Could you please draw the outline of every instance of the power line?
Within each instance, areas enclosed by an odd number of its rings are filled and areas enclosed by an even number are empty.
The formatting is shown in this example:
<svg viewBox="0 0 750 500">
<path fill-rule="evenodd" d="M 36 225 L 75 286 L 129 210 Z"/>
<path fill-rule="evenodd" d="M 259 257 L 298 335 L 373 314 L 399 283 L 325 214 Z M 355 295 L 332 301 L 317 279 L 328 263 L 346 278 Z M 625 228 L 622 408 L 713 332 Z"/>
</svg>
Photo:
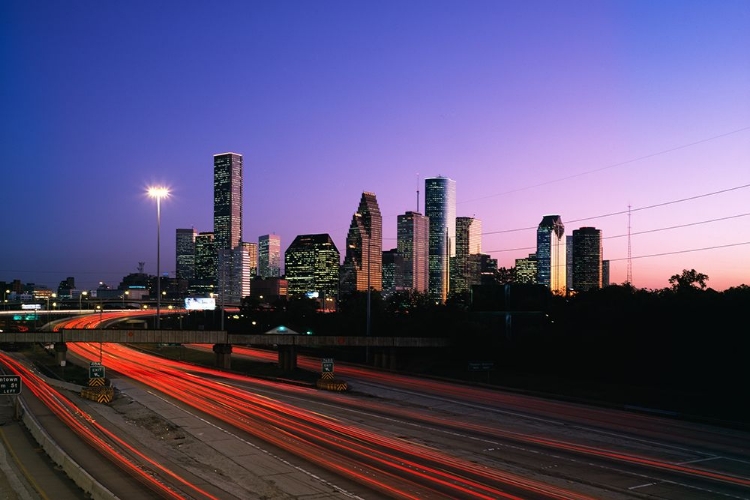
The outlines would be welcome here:
<svg viewBox="0 0 750 500">
<path fill-rule="evenodd" d="M 688 227 L 696 226 L 716 222 L 740 218 L 750 216 L 750 212 L 717 218 L 683 224 L 657 228 L 630 233 L 631 236 L 638 235 L 647 234 Z M 495 253 L 516 251 L 525 250 L 533 250 L 537 247 L 517 247 L 519 248 L 489 250 L 485 252 L 490 253 Z M 626 233 L 617 235 L 602 237 L 603 240 L 608 239 L 615 239 L 630 236 Z"/>
<path fill-rule="evenodd" d="M 571 175 L 515 189 L 492 195 L 466 200 L 460 203 L 465 203 L 487 199 L 514 193 L 523 191 L 572 179 L 598 172 L 626 165 L 683 149 L 725 137 L 749 130 L 750 126 L 746 126 L 735 130 L 706 138 L 649 154 L 628 160 L 601 167 Z"/>
<path fill-rule="evenodd" d="M 733 243 L 722 245 L 718 245 L 694 249 L 690 249 L 644 255 L 632 257 L 632 259 L 637 259 L 657 257 L 671 255 L 688 253 L 702 251 L 725 248 L 747 245 L 750 245 L 750 241 L 743 242 Z M 606 259 L 610 261 L 619 261 L 626 260 L 627 256 L 622 258 Z"/>
<path fill-rule="evenodd" d="M 688 197 L 650 205 L 613 212 L 583 218 L 568 220 L 567 224 L 586 221 L 620 215 L 652 209 L 685 202 L 716 195 L 743 189 L 750 187 L 750 183 L 740 185 L 720 190 Z M 531 227 L 517 228 L 506 230 L 494 231 L 482 233 L 482 236 L 496 234 L 500 234 L 537 229 L 536 225 Z"/>
<path fill-rule="evenodd" d="M 637 235 L 646 234 L 694 226 L 710 223 L 734 219 L 743 217 L 750 216 L 750 213 L 743 213 L 730 216 L 689 223 L 641 231 L 631 233 L 631 235 Z M 604 237 L 601 239 L 613 239 L 625 237 L 628 234 L 617 235 Z"/>
</svg>

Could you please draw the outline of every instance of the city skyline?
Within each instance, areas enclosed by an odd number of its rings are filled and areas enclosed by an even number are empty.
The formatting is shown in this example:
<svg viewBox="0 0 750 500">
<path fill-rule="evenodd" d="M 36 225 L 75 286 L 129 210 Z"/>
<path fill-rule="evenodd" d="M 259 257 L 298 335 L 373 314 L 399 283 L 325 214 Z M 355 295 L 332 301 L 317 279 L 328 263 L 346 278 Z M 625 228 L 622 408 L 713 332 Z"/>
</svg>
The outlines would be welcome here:
<svg viewBox="0 0 750 500">
<path fill-rule="evenodd" d="M 408 211 L 424 212 L 424 178 L 443 175 L 456 181 L 456 216 L 482 220 L 482 249 L 506 268 L 535 251 L 537 222 L 546 214 L 560 214 L 568 234 L 590 225 L 602 231 L 603 259 L 609 259 L 611 283 L 625 282 L 630 228 L 634 287 L 664 288 L 669 277 L 691 267 L 709 276 L 708 286 L 718 290 L 750 283 L 750 221 L 746 201 L 750 187 L 750 67 L 748 60 L 750 6 L 745 2 L 607 2 L 504 4 L 498 2 L 310 5 L 300 2 L 271 5 L 228 3 L 218 7 L 191 5 L 177 12 L 167 6 L 63 5 L 9 1 L 0 6 L 3 34 L 2 154 L 4 189 L 3 229 L 12 236 L 0 250 L 0 278 L 53 287 L 70 275 L 86 290 L 103 281 L 114 287 L 142 261 L 148 273 L 156 273 L 155 204 L 145 196 L 146 186 L 158 184 L 171 188 L 161 207 L 161 271 L 175 275 L 175 229 L 212 232 L 211 156 L 226 150 L 245 155 L 242 239 L 252 243 L 265 234 L 279 234 L 284 252 L 297 235 L 329 233 L 339 249 L 344 249 L 353 197 L 366 190 L 377 195 L 383 222 L 383 251 L 397 247 L 397 216 Z"/>
</svg>

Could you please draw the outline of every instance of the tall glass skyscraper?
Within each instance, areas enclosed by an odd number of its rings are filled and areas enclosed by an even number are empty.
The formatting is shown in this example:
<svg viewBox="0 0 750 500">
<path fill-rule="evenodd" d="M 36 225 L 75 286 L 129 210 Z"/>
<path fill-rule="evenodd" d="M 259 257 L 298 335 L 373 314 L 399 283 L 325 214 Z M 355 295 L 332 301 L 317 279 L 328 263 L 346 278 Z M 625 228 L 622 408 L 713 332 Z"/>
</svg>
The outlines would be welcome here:
<svg viewBox="0 0 750 500">
<path fill-rule="evenodd" d="M 406 213 L 397 216 L 397 252 L 402 259 L 403 287 L 422 293 L 428 292 L 428 266 L 429 256 L 428 249 L 429 227 L 429 218 L 417 212 L 407 211 Z"/>
<path fill-rule="evenodd" d="M 195 279 L 195 240 L 198 233 L 194 228 L 186 229 L 177 228 L 176 233 L 176 279 L 189 280 Z"/>
<path fill-rule="evenodd" d="M 547 287 L 554 293 L 564 295 L 566 291 L 566 242 L 563 223 L 560 215 L 545 215 L 539 225 L 537 231 L 537 250 L 536 254 L 538 267 L 537 282 Z"/>
<path fill-rule="evenodd" d="M 365 291 L 369 289 L 377 291 L 382 290 L 382 218 L 375 194 L 370 192 L 363 192 L 360 201 L 358 210 L 354 213 L 346 241 L 347 245 L 343 268 L 341 293 L 352 293 L 356 291 Z"/>
<path fill-rule="evenodd" d="M 214 155 L 214 244 L 217 254 L 217 290 L 219 294 L 220 304 L 225 305 L 234 300 L 236 291 L 242 279 L 242 275 L 236 275 L 236 267 L 233 262 L 232 252 L 239 249 L 242 239 L 242 217 L 243 159 L 242 155 L 234 153 L 223 153 Z"/>
<path fill-rule="evenodd" d="M 221 153 L 214 156 L 214 241 L 217 249 L 235 249 L 242 240 L 242 219 L 243 159 L 242 155 L 234 153 Z"/>
<path fill-rule="evenodd" d="M 583 227 L 573 231 L 572 240 L 572 266 L 573 270 L 572 287 L 575 291 L 584 291 L 592 289 L 597 289 L 602 287 L 602 241 L 601 230 L 591 227 Z"/>
<path fill-rule="evenodd" d="M 470 257 L 481 254 L 481 235 L 482 229 L 481 220 L 471 217 L 456 217 L 456 249 L 451 268 L 451 292 L 466 292 L 470 290 L 472 285 L 477 285 L 481 283 L 481 269 L 479 265 L 479 259 Z"/>
<path fill-rule="evenodd" d="M 190 289 L 192 293 L 201 294 L 206 294 L 213 293 L 216 282 L 218 254 L 214 246 L 213 232 L 201 232 L 196 236 L 195 243 L 195 276 L 190 285 Z"/>
<path fill-rule="evenodd" d="M 438 177 L 425 179 L 425 214 L 429 219 L 429 293 L 434 299 L 444 303 L 449 291 L 449 266 L 450 258 L 455 256 L 456 214 L 456 183 L 451 179 L 440 176 Z"/>
<path fill-rule="evenodd" d="M 281 245 L 280 236 L 274 234 L 264 235 L 259 237 L 258 248 L 258 275 L 264 278 L 277 277 L 281 276 Z"/>
</svg>

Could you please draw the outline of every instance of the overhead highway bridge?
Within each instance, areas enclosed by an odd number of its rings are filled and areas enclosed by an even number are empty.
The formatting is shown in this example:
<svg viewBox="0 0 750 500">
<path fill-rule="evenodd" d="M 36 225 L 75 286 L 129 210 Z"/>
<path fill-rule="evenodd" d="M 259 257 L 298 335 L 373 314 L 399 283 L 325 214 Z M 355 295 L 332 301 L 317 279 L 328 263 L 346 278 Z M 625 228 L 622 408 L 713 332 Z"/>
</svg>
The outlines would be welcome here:
<svg viewBox="0 0 750 500">
<path fill-rule="evenodd" d="M 279 367 L 286 370 L 294 370 L 297 365 L 297 348 L 302 347 L 365 347 L 374 348 L 374 366 L 386 368 L 395 368 L 398 349 L 403 348 L 414 348 L 449 347 L 449 339 L 420 337 L 342 336 L 324 336 L 293 334 L 231 334 L 226 331 L 125 329 L 121 330 L 101 329 L 61 329 L 57 331 L 44 332 L 4 333 L 1 338 L 3 342 L 16 343 L 36 343 L 53 344 L 58 361 L 64 361 L 67 350 L 67 342 L 92 342 L 133 344 L 146 343 L 177 344 L 213 344 L 217 367 L 229 369 L 231 360 L 232 345 L 274 346 L 278 348 Z"/>
</svg>

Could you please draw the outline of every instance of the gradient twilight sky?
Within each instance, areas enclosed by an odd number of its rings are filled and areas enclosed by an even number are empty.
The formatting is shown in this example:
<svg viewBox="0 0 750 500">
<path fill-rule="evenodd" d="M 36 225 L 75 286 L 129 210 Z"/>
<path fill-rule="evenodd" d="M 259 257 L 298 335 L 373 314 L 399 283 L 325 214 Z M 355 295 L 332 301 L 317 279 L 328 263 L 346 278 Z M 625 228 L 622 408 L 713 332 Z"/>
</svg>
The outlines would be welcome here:
<svg viewBox="0 0 750 500">
<path fill-rule="evenodd" d="M 583 225 L 601 228 L 613 283 L 626 281 L 628 213 L 582 221 L 591 217 L 631 210 L 633 284 L 640 288 L 666 288 L 669 276 L 691 267 L 710 276 L 708 285 L 718 290 L 750 282 L 750 3 L 746 1 L 325 1 L 71 1 L 7 0 L 0 3 L 0 86 L 3 242 L 0 246 L 0 281 L 18 279 L 54 287 L 67 276 L 75 277 L 78 288 L 93 288 L 101 280 L 114 287 L 143 260 L 147 272 L 156 273 L 156 205 L 144 193 L 150 184 L 167 184 L 173 195 L 161 205 L 161 271 L 175 271 L 175 229 L 213 230 L 213 154 L 229 151 L 244 154 L 244 241 L 256 242 L 261 234 L 280 234 L 284 251 L 297 234 L 329 233 L 343 255 L 345 236 L 363 190 L 375 192 L 383 217 L 384 249 L 396 247 L 396 215 L 417 208 L 417 188 L 423 213 L 424 177 L 443 175 L 456 180 L 458 216 L 476 216 L 483 223 L 483 250 L 507 267 L 536 250 L 535 229 L 544 214 L 560 214 L 569 233 Z M 723 190 L 731 191 L 677 203 L 669 203 Z"/>
</svg>

